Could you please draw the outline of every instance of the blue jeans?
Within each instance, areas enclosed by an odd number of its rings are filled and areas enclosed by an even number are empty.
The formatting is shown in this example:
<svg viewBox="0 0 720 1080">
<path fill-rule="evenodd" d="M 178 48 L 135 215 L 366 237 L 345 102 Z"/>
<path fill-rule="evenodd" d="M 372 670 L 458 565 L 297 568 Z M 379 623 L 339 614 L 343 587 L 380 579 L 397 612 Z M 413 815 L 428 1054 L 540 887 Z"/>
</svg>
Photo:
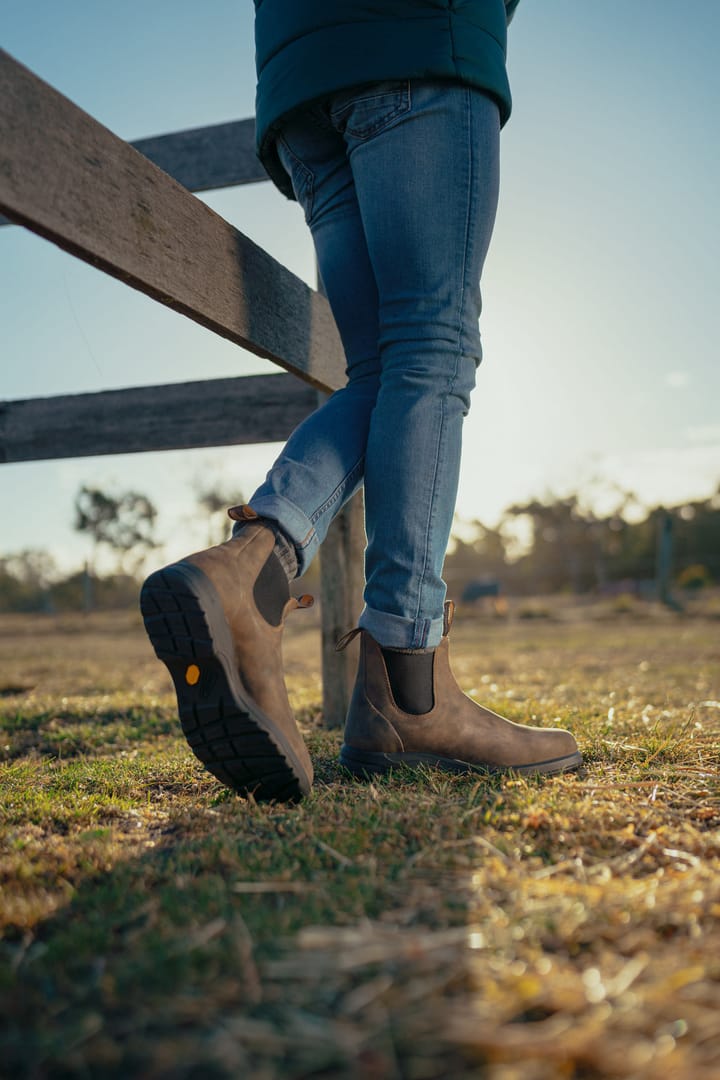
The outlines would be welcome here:
<svg viewBox="0 0 720 1080">
<path fill-rule="evenodd" d="M 308 107 L 284 122 L 277 147 L 313 236 L 321 277 L 341 336 L 347 360 L 347 384 L 296 429 L 249 505 L 260 515 L 275 520 L 297 548 L 300 572 L 308 567 L 334 517 L 359 486 L 364 483 L 367 533 L 365 606 L 358 622 L 383 646 L 416 650 L 436 646 L 442 636 L 445 587 L 441 574 L 457 495 L 463 417 L 467 414 L 481 352 L 479 329 L 481 272 L 494 223 L 498 186 L 499 116 L 497 105 L 480 91 L 460 84 L 398 80 L 344 91 Z"/>
</svg>

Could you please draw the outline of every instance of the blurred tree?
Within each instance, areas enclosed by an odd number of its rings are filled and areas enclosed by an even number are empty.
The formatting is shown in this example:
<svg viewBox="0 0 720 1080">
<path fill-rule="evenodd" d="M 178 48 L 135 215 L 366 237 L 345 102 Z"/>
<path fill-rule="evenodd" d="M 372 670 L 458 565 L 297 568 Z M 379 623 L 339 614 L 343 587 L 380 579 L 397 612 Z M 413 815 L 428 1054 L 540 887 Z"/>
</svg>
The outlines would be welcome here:
<svg viewBox="0 0 720 1080">
<path fill-rule="evenodd" d="M 672 549 L 667 553 L 672 559 L 672 572 L 677 576 L 693 565 L 702 564 L 711 579 L 720 579 L 720 492 L 719 488 L 711 497 L 677 507 L 657 506 L 647 511 L 642 519 L 630 522 L 623 514 L 631 503 L 637 512 L 638 500 L 629 492 L 613 513 L 601 516 L 584 506 L 577 494 L 562 498 L 552 496 L 511 507 L 506 513 L 511 517 L 524 517 L 529 521 L 531 540 L 527 551 L 507 568 L 506 579 L 515 592 L 550 592 L 565 588 L 578 592 L 604 588 L 614 581 L 652 582 L 657 571 L 660 534 L 670 516 L 672 529 Z"/>
<path fill-rule="evenodd" d="M 51 555 L 47 552 L 39 550 L 27 550 L 0 558 L 0 610 L 9 611 L 53 611 L 53 604 L 50 588 L 57 575 L 57 568 Z"/>
<path fill-rule="evenodd" d="M 586 591 L 604 580 L 607 574 L 607 522 L 597 518 L 591 510 L 583 508 L 578 495 L 574 494 L 564 498 L 549 497 L 545 502 L 538 500 L 512 506 L 507 511 L 508 516 L 522 516 L 529 520 L 531 535 L 531 549 L 515 563 L 513 570 L 513 579 L 523 592 L 552 592 L 569 587 L 576 593 Z"/>
<path fill-rule="evenodd" d="M 720 485 L 716 492 L 707 499 L 691 502 L 675 509 L 674 562 L 675 571 L 680 574 L 687 568 L 698 563 L 703 565 L 712 579 L 716 582 L 720 581 Z"/>
<path fill-rule="evenodd" d="M 97 489 L 83 486 L 76 497 L 74 528 L 79 532 L 89 535 L 93 542 L 92 566 L 94 571 L 99 547 L 103 545 L 116 554 L 119 567 L 124 570 L 128 559 L 132 554 L 131 569 L 136 571 L 148 550 L 159 546 L 152 535 L 157 515 L 156 507 L 147 496 L 133 490 L 114 497 Z"/>
<path fill-rule="evenodd" d="M 451 548 L 446 558 L 443 575 L 448 583 L 452 597 L 459 598 L 469 583 L 481 579 L 492 579 L 501 583 L 506 579 L 508 566 L 506 541 L 500 528 L 496 529 L 490 528 L 476 520 L 469 523 L 470 539 L 463 539 L 456 535 L 453 536 Z"/>
<path fill-rule="evenodd" d="M 92 592 L 93 608 L 100 610 L 137 609 L 138 595 L 138 583 L 135 577 L 125 574 L 114 574 L 95 577 L 92 583 Z M 65 577 L 53 584 L 51 591 L 52 609 L 58 612 L 87 610 L 87 592 L 86 575 L 82 570 Z"/>
</svg>

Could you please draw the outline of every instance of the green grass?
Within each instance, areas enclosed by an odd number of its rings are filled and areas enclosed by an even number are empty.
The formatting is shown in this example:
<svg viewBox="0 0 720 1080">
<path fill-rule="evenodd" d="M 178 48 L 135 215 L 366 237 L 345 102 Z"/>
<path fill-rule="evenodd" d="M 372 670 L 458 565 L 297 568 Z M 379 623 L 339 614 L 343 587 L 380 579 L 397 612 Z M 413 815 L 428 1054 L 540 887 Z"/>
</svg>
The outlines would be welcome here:
<svg viewBox="0 0 720 1080">
<path fill-rule="evenodd" d="M 432 771 L 406 772 L 370 784 L 352 781 L 336 763 L 341 735 L 321 728 L 318 628 L 296 619 L 286 649 L 290 691 L 317 766 L 314 793 L 296 808 L 257 805 L 227 793 L 195 761 L 178 732 L 169 678 L 154 658 L 135 617 L 0 618 L 0 1016 L 0 1076 L 33 1077 L 459 1078 L 485 1076 L 495 1080 L 618 1077 L 707 1080 L 720 1074 L 720 667 L 716 623 L 703 618 L 574 618 L 565 608 L 556 618 L 539 620 L 457 619 L 451 637 L 455 670 L 464 689 L 519 722 L 567 724 L 576 733 L 588 763 L 580 775 L 543 780 L 446 776 Z"/>
</svg>

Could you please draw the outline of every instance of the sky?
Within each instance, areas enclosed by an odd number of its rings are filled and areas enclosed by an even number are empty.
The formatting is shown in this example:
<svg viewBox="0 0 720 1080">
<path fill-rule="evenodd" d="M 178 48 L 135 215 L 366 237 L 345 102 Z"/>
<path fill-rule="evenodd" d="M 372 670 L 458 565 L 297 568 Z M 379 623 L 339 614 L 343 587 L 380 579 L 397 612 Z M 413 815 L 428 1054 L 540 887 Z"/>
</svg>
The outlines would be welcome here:
<svg viewBox="0 0 720 1080">
<path fill-rule="evenodd" d="M 682 4 L 672 0 L 522 0 L 509 32 L 508 65 L 514 100 L 513 114 L 502 135 L 500 207 L 483 279 L 483 361 L 466 425 L 458 507 L 459 519 L 496 523 L 505 507 L 536 497 L 584 489 L 607 502 L 617 485 L 635 491 L 646 506 L 709 496 L 720 483 L 720 370 L 717 346 L 720 154 L 717 126 L 720 109 L 720 4 L 713 0 Z M 253 4 L 248 0 L 124 0 L 0 0 L 0 46 L 117 134 L 128 140 L 250 116 L 254 113 Z M 276 369 L 18 227 L 0 228 L 0 400 L 257 373 Z M 141 490 L 157 503 L 164 558 L 176 558 L 206 541 L 207 526 L 196 504 L 196 488 L 209 481 L 241 500 L 260 483 L 280 447 L 269 445 L 0 465 L 0 555 L 28 548 L 50 549 L 63 569 L 78 565 L 87 550 L 73 529 L 73 500 L 82 483 L 112 491 Z M 300 210 L 267 182 L 199 196 L 308 283 L 316 281 L 312 245 Z"/>
</svg>

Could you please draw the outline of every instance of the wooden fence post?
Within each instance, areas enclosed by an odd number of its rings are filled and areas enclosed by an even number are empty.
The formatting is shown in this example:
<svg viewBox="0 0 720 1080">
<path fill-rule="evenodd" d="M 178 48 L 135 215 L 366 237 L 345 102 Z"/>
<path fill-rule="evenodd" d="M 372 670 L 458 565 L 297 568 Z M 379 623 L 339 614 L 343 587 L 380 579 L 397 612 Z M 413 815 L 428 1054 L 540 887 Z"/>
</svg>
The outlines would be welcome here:
<svg viewBox="0 0 720 1080">
<path fill-rule="evenodd" d="M 344 725 L 357 668 L 359 645 L 357 639 L 341 652 L 335 650 L 336 643 L 343 633 L 355 626 L 361 610 L 364 581 L 364 554 L 365 542 L 363 493 L 360 489 L 333 522 L 320 551 L 322 627 L 323 709 L 324 724 L 328 729 Z"/>
<path fill-rule="evenodd" d="M 671 581 L 673 554 L 673 541 L 674 523 L 672 515 L 665 510 L 660 516 L 658 522 L 656 566 L 656 582 L 657 596 L 661 603 L 675 611 L 682 611 L 683 607 L 672 594 Z"/>
<path fill-rule="evenodd" d="M 320 551 L 320 582 L 322 641 L 323 712 L 324 724 L 328 729 L 344 726 L 359 659 L 359 644 L 356 640 L 340 653 L 334 648 L 339 638 L 356 624 L 361 610 L 364 585 L 364 557 L 365 541 L 363 492 L 362 487 L 333 521 Z M 327 293 L 316 261 L 316 287 L 319 294 L 326 297 Z M 326 400 L 325 395 L 318 394 L 319 404 Z"/>
</svg>

